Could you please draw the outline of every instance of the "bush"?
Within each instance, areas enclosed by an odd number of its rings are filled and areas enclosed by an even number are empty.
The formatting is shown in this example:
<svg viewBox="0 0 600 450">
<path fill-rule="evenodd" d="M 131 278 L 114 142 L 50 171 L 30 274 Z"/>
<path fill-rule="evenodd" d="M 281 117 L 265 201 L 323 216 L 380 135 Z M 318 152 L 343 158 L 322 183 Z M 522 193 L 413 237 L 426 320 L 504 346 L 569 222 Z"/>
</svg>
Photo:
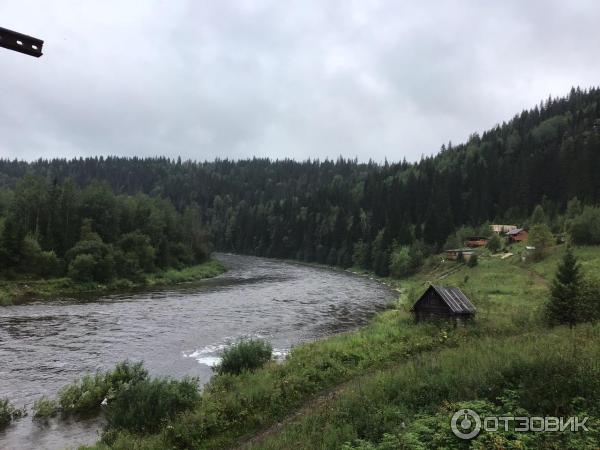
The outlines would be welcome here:
<svg viewBox="0 0 600 450">
<path fill-rule="evenodd" d="M 530 231 L 528 239 L 530 244 L 536 248 L 533 252 L 533 259 L 537 261 L 541 260 L 546 256 L 548 249 L 555 241 L 553 236 L 548 226 L 544 224 L 539 224 L 533 226 Z"/>
<path fill-rule="evenodd" d="M 411 273 L 410 265 L 410 261 L 409 248 L 405 246 L 401 246 L 394 249 L 391 255 L 390 260 L 390 273 L 392 277 L 398 278 L 406 276 Z"/>
<path fill-rule="evenodd" d="M 107 397 L 109 401 L 121 390 L 129 386 L 145 380 L 148 378 L 148 372 L 143 366 L 143 362 L 131 363 L 128 361 L 124 361 L 117 364 L 115 368 L 112 372 L 107 372 L 105 376 L 105 381 L 108 386 L 109 393 L 108 391 Z"/>
<path fill-rule="evenodd" d="M 76 281 L 82 281 L 84 282 L 93 281 L 94 277 L 94 271 L 96 262 L 93 256 L 89 254 L 81 254 L 77 255 L 69 265 L 68 269 L 68 273 L 69 277 Z"/>
<path fill-rule="evenodd" d="M 22 417 L 26 414 L 25 410 L 16 408 L 11 404 L 7 398 L 3 398 L 5 399 L 0 399 L 0 428 L 4 427 L 11 423 L 12 421 Z"/>
<path fill-rule="evenodd" d="M 467 266 L 473 268 L 471 267 L 476 267 L 478 264 L 478 258 L 477 254 L 473 254 L 468 260 L 467 262 Z"/>
<path fill-rule="evenodd" d="M 143 270 L 148 272 L 154 270 L 155 249 L 153 248 L 149 237 L 136 230 L 136 231 L 124 234 L 119 240 L 117 244 L 122 251 L 132 259 L 136 260 L 138 266 Z"/>
<path fill-rule="evenodd" d="M 247 370 L 254 370 L 261 367 L 272 358 L 272 346 L 267 342 L 263 340 L 251 339 L 247 340 L 243 340 L 231 346 L 223 352 L 221 363 L 214 369 L 220 374 L 238 374 Z"/>
<path fill-rule="evenodd" d="M 589 278 L 584 278 L 581 284 L 580 291 L 580 296 L 582 316 L 581 319 L 584 321 L 594 322 L 600 320 L 600 283 L 598 280 Z"/>
<path fill-rule="evenodd" d="M 69 271 L 69 276 L 79 281 L 92 281 L 105 282 L 111 280 L 114 274 L 114 258 L 112 246 L 103 243 L 99 236 L 90 236 L 96 233 L 92 233 L 85 236 L 89 239 L 80 241 L 66 253 L 65 258 L 68 263 Z"/>
<path fill-rule="evenodd" d="M 502 247 L 502 242 L 500 238 L 497 234 L 494 234 L 489 240 L 487 244 L 487 248 L 493 253 L 497 253 Z"/>
<path fill-rule="evenodd" d="M 58 411 L 58 405 L 56 401 L 48 398 L 45 396 L 34 402 L 33 409 L 34 414 L 34 418 L 43 419 L 55 416 Z"/>
<path fill-rule="evenodd" d="M 100 373 L 93 375 L 86 375 L 76 382 L 63 388 L 59 392 L 59 401 L 62 411 L 66 413 L 83 413 L 91 411 L 100 407 L 105 398 L 110 401 L 118 396 L 120 391 L 132 385 L 147 379 L 148 373 L 143 367 L 143 363 L 132 363 L 125 361 L 118 364 L 112 372 Z"/>
<path fill-rule="evenodd" d="M 0 291 L 0 306 L 7 306 L 12 305 L 12 301 L 10 295 L 6 292 Z"/>
<path fill-rule="evenodd" d="M 105 377 L 99 372 L 94 375 L 85 375 L 79 381 L 65 387 L 59 391 L 59 401 L 62 411 L 66 413 L 84 413 L 99 407 L 106 396 L 108 392 L 108 387 L 105 381 Z"/>
<path fill-rule="evenodd" d="M 22 267 L 25 272 L 34 274 L 43 277 L 58 275 L 60 268 L 60 264 L 54 251 L 42 251 L 42 250 L 36 238 L 32 236 L 27 236 L 23 239 L 22 248 L 22 254 L 23 258 Z"/>
<path fill-rule="evenodd" d="M 121 389 L 113 400 L 109 401 L 106 416 L 109 429 L 124 429 L 135 432 L 152 433 L 158 431 L 165 421 L 172 418 L 179 413 L 192 408 L 200 399 L 198 388 L 198 380 L 188 378 L 181 381 L 161 378 L 147 379 L 132 383 Z"/>
<path fill-rule="evenodd" d="M 401 246 L 395 245 L 390 258 L 390 264 L 389 269 L 390 273 L 393 277 L 400 278 L 413 274 L 419 270 L 423 263 L 423 251 L 419 242 L 415 242 L 410 246 Z"/>
<path fill-rule="evenodd" d="M 580 215 L 574 218 L 570 224 L 570 233 L 574 243 L 580 245 L 596 245 L 600 244 L 600 208 L 596 207 L 585 207 Z"/>
</svg>

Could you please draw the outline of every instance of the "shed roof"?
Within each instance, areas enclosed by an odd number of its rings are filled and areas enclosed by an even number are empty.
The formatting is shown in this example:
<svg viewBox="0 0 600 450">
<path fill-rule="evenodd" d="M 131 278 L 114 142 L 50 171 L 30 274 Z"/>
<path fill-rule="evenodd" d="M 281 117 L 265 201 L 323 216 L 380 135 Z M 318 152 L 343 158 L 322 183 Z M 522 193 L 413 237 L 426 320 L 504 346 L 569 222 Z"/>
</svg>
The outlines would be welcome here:
<svg viewBox="0 0 600 450">
<path fill-rule="evenodd" d="M 434 289 L 454 314 L 473 314 L 476 312 L 476 308 L 466 296 L 459 288 L 455 287 L 436 285 L 431 285 L 429 289 Z M 420 297 L 411 310 L 413 310 L 423 296 Z"/>
<path fill-rule="evenodd" d="M 514 229 L 508 232 L 507 231 L 507 235 L 516 235 L 524 231 L 526 231 L 522 228 L 516 228 L 518 229 Z"/>
</svg>

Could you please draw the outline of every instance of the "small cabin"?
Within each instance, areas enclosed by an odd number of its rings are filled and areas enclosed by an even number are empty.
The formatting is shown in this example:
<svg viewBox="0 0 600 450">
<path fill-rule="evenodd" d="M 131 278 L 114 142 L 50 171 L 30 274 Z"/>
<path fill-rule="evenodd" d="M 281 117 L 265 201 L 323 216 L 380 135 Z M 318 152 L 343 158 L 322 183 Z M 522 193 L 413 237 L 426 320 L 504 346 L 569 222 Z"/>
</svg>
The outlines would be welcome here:
<svg viewBox="0 0 600 450">
<path fill-rule="evenodd" d="M 489 240 L 485 237 L 477 236 L 468 237 L 465 243 L 466 246 L 472 248 L 482 247 L 486 246 Z"/>
<path fill-rule="evenodd" d="M 460 260 L 462 254 L 462 258 L 466 263 L 476 252 L 470 248 L 464 249 L 454 249 L 446 250 L 446 255 L 447 259 L 452 261 L 456 261 Z"/>
<path fill-rule="evenodd" d="M 490 225 L 490 227 L 493 232 L 497 234 L 500 234 L 507 233 L 518 228 L 516 225 L 498 224 L 494 224 Z"/>
<path fill-rule="evenodd" d="M 528 233 L 525 229 L 521 228 L 517 228 L 517 229 L 512 230 L 507 233 L 507 238 L 509 243 L 516 242 L 526 241 L 528 238 Z"/>
<path fill-rule="evenodd" d="M 475 315 L 476 309 L 472 303 L 459 288 L 439 285 L 430 285 L 428 288 L 416 302 L 411 309 L 417 320 L 432 318 L 453 318 L 462 320 L 471 318 Z"/>
</svg>

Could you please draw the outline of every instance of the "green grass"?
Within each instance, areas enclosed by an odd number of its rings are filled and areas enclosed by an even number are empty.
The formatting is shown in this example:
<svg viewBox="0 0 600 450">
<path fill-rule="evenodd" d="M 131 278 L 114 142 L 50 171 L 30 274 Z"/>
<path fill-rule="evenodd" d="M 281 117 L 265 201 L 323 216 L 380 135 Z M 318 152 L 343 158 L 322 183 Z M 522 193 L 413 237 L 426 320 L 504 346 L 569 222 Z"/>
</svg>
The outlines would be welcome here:
<svg viewBox="0 0 600 450">
<path fill-rule="evenodd" d="M 263 340 L 255 339 L 244 339 L 228 347 L 221 356 L 221 361 L 215 369 L 220 374 L 230 374 L 237 375 L 245 371 L 250 371 L 255 370 L 265 365 L 272 357 L 272 348 L 271 344 Z"/>
<path fill-rule="evenodd" d="M 504 339 L 487 338 L 469 343 L 456 349 L 447 349 L 431 355 L 423 355 L 399 366 L 353 382 L 334 400 L 302 417 L 279 433 L 252 448 L 272 450 L 290 448 L 301 449 L 335 449 L 347 442 L 347 448 L 387 448 L 380 444 L 386 439 L 399 449 L 430 448 L 470 448 L 453 436 L 450 427 L 450 418 L 456 410 L 469 407 L 481 413 L 504 415 L 563 416 L 591 416 L 592 433 L 581 435 L 565 433 L 561 435 L 498 433 L 494 437 L 482 433 L 477 440 L 471 442 L 472 448 L 595 448 L 600 437 L 600 364 L 600 326 L 580 326 L 573 332 L 566 328 L 558 328 L 551 333 L 537 332 Z"/>
<path fill-rule="evenodd" d="M 167 285 L 200 280 L 217 276 L 225 272 L 225 268 L 221 262 L 215 259 L 211 259 L 210 261 L 199 265 L 189 267 L 179 270 L 172 269 L 154 274 L 148 275 L 146 284 L 151 285 Z"/>
<path fill-rule="evenodd" d="M 161 430 L 158 435 L 141 437 L 125 433 L 109 435 L 112 448 L 126 448 L 138 445 L 142 448 L 220 448 L 232 445 L 240 438 L 284 417 L 316 394 L 337 385 L 369 370 L 387 367 L 391 361 L 405 360 L 417 354 L 448 346 L 455 346 L 467 339 L 471 331 L 467 329 L 456 329 L 438 324 L 414 325 L 411 317 L 404 311 L 395 310 L 382 313 L 367 327 L 356 332 L 339 335 L 329 339 L 297 347 L 291 353 L 284 364 L 270 363 L 264 368 L 238 375 L 216 375 L 206 387 L 199 404 L 194 410 L 184 413 Z M 100 443 L 98 448 L 107 448 L 106 443 Z"/>
<path fill-rule="evenodd" d="M 8 425 L 14 420 L 18 419 L 26 415 L 26 410 L 17 408 L 12 404 L 11 404 L 7 398 L 0 398 L 0 430 Z"/>
<path fill-rule="evenodd" d="M 67 277 L 62 278 L 0 281 L 0 306 L 6 306 L 33 298 L 52 298 L 94 293 L 103 293 L 152 286 L 171 285 L 186 282 L 190 282 L 217 276 L 227 270 L 217 259 L 212 259 L 204 263 L 179 270 L 172 269 L 156 273 L 146 274 L 142 280 L 135 282 L 123 279 L 116 279 L 108 283 L 86 282 L 77 282 Z"/>
<path fill-rule="evenodd" d="M 300 410 L 300 414 L 265 441 L 256 442 L 255 448 L 340 448 L 345 441 L 348 448 L 430 448 L 437 445 L 449 448 L 462 448 L 448 432 L 448 412 L 457 406 L 473 404 L 490 411 L 510 407 L 531 413 L 564 412 L 590 413 L 593 422 L 598 420 L 597 402 L 600 392 L 598 362 L 600 343 L 600 328 L 584 325 L 571 332 L 563 328 L 548 329 L 542 320 L 542 310 L 547 299 L 549 283 L 565 246 L 553 248 L 547 260 L 537 263 L 523 261 L 524 246 L 514 246 L 515 256 L 503 260 L 483 252 L 476 268 L 439 260 L 406 280 L 381 280 L 401 292 L 395 307 L 378 315 L 363 329 L 294 348 L 283 364 L 269 363 L 261 369 L 236 375 L 216 375 L 206 387 L 197 406 L 167 423 L 155 434 L 123 432 L 110 433 L 95 448 L 157 448 L 224 448 L 233 446 Z M 445 322 L 414 323 L 408 309 L 430 282 L 460 286 L 479 309 L 475 321 L 467 326 L 455 327 Z M 577 436 L 561 437 L 555 447 L 542 439 L 517 442 L 513 436 L 499 435 L 497 448 L 591 448 Z M 584 270 L 591 272 L 600 268 L 600 248 L 577 248 Z M 484 439 L 472 448 L 488 448 L 496 445 Z"/>
<path fill-rule="evenodd" d="M 33 415 L 34 419 L 47 419 L 56 416 L 59 410 L 58 403 L 54 400 L 44 396 L 34 402 L 33 409 Z"/>
</svg>

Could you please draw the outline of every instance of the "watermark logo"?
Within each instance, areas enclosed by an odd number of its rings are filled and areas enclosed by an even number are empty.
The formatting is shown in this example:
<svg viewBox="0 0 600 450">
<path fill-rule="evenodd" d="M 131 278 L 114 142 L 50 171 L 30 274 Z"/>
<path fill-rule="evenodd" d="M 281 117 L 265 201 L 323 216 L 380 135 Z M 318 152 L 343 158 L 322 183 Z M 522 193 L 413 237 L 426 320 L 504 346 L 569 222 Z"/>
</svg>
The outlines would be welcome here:
<svg viewBox="0 0 600 450">
<path fill-rule="evenodd" d="M 492 416 L 482 417 L 476 412 L 470 409 L 460 409 L 452 416 L 451 423 L 451 428 L 454 434 L 461 439 L 469 440 L 474 438 L 479 435 L 482 430 L 488 432 L 495 432 L 499 430 L 521 432 L 559 432 L 570 431 L 572 432 L 589 431 L 586 425 L 588 418 L 570 417 L 566 418 L 560 417 L 537 417 L 501 416 Z"/>
<path fill-rule="evenodd" d="M 454 434 L 458 437 L 466 440 L 474 438 L 480 433 L 482 424 L 480 416 L 474 411 L 470 409 L 463 409 L 457 411 L 453 416 L 451 420 L 451 427 Z"/>
</svg>

